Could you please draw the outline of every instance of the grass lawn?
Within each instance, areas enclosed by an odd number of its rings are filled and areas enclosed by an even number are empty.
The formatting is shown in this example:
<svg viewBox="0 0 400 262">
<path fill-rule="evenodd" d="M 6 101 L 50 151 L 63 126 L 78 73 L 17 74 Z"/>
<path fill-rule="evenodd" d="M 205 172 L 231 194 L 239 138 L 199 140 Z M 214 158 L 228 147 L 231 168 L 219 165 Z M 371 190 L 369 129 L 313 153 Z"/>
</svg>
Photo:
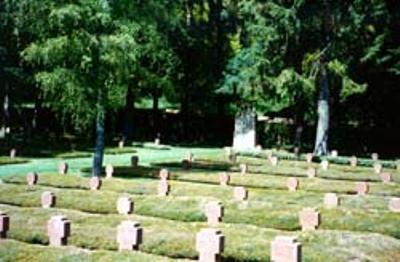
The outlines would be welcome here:
<svg viewBox="0 0 400 262">
<path fill-rule="evenodd" d="M 29 162 L 29 160 L 24 158 L 16 157 L 12 158 L 7 156 L 0 156 L 0 165 L 4 165 L 19 164 L 25 163 Z"/>
<path fill-rule="evenodd" d="M 173 161 L 169 158 L 153 156 L 145 161 L 152 164 L 135 168 L 126 165 L 116 166 L 114 178 L 104 180 L 100 191 L 89 191 L 88 178 L 74 173 L 62 176 L 52 172 L 41 172 L 37 186 L 27 187 L 24 175 L 6 176 L 0 186 L 0 210 L 7 212 L 11 217 L 10 240 L 2 241 L 0 247 L 0 257 L 8 261 L 32 259 L 39 261 L 44 257 L 83 261 L 97 260 L 164 261 L 171 259 L 196 259 L 195 236 L 200 229 L 207 227 L 204 209 L 208 201 L 219 200 L 224 204 L 225 212 L 223 222 L 218 225 L 226 237 L 224 261 L 269 261 L 270 241 L 277 235 L 295 235 L 303 245 L 303 261 L 346 261 L 356 257 L 363 261 L 400 261 L 400 214 L 391 212 L 387 206 L 391 196 L 400 196 L 399 171 L 390 168 L 395 182 L 383 184 L 370 166 L 353 168 L 341 165 L 332 165 L 328 171 L 318 170 L 317 178 L 306 178 L 307 164 L 297 161 L 280 161 L 277 167 L 270 166 L 264 159 L 245 156 L 238 158 L 237 164 L 229 163 L 221 150 L 217 153 L 197 154 L 193 170 L 180 169 L 180 161 Z M 117 224 L 126 219 L 140 222 L 144 230 L 144 241 L 139 253 L 132 255 L 132 260 L 118 252 L 115 237 Z M 65 214 L 72 222 L 72 234 L 69 240 L 70 247 L 58 249 L 47 247 L 46 222 L 53 214 Z M 301 232 L 297 213 L 304 207 L 315 207 L 321 212 L 321 224 L 318 230 L 311 232 Z M 219 186 L 219 172 L 228 172 L 231 176 L 231 185 L 245 186 L 249 191 L 248 201 L 233 200 L 233 186 Z M 157 196 L 158 174 L 159 167 L 169 167 L 171 171 L 171 195 L 166 197 Z M 125 216 L 116 213 L 116 200 L 123 195 L 130 195 L 135 204 L 134 214 Z M 57 197 L 56 209 L 41 209 L 40 197 L 43 191 L 53 191 Z M 322 205 L 325 192 L 337 192 L 341 200 L 341 206 L 335 209 L 327 209 Z M 355 194 L 355 181 L 369 181 L 370 193 L 361 197 Z M 287 177 L 298 177 L 301 187 L 295 192 L 289 192 L 286 187 Z M 247 163 L 250 172 L 244 176 L 239 173 L 238 163 Z M 178 160 L 182 158 L 182 151 L 178 151 Z M 172 149 L 164 152 L 174 153 Z"/>
</svg>

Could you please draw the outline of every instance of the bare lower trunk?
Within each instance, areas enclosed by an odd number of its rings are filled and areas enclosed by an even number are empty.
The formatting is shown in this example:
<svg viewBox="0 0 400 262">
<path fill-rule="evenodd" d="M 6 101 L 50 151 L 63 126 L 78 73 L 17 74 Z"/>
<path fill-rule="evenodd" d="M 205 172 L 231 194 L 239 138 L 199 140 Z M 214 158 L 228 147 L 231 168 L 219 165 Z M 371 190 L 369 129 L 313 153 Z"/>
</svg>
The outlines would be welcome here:
<svg viewBox="0 0 400 262">
<path fill-rule="evenodd" d="M 256 145 L 256 115 L 254 109 L 250 107 L 240 111 L 235 117 L 235 124 L 233 144 L 233 148 L 237 150 L 245 150 L 254 149 Z"/>
<path fill-rule="evenodd" d="M 329 81 L 327 71 L 326 64 L 321 64 L 320 81 L 320 91 L 318 103 L 318 123 L 316 133 L 316 137 L 314 150 L 314 154 L 319 156 L 328 154 L 328 142 L 329 120 Z"/>
<path fill-rule="evenodd" d="M 133 125 L 134 105 L 134 95 L 131 87 L 128 87 L 126 98 L 126 102 L 124 116 L 123 130 L 123 134 L 124 140 L 129 140 L 133 138 L 134 124 Z"/>
<path fill-rule="evenodd" d="M 159 107 L 159 98 L 158 94 L 154 93 L 153 96 L 153 125 L 154 137 L 159 137 L 160 135 L 160 124 Z"/>
<path fill-rule="evenodd" d="M 100 176 L 102 172 L 103 159 L 104 149 L 105 133 L 104 118 L 105 118 L 104 114 L 104 110 L 100 110 L 97 114 L 96 123 L 96 135 L 95 148 L 93 160 L 93 171 L 92 175 L 95 176 Z"/>
</svg>

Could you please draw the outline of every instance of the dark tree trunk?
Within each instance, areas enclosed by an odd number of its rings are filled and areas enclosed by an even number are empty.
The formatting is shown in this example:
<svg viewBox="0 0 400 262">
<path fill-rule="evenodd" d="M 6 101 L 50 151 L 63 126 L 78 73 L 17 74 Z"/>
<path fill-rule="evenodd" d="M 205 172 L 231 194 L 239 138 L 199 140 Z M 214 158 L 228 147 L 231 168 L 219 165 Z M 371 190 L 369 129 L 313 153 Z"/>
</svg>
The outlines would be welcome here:
<svg viewBox="0 0 400 262">
<path fill-rule="evenodd" d="M 153 126 L 154 136 L 155 138 L 159 138 L 160 136 L 160 124 L 159 105 L 159 96 L 155 91 L 153 94 Z"/>
<path fill-rule="evenodd" d="M 135 100 L 132 88 L 130 85 L 127 90 L 126 101 L 124 116 L 123 133 L 124 140 L 131 140 L 133 137 L 134 126 L 133 122 L 134 116 L 134 100 Z"/>
<path fill-rule="evenodd" d="M 2 104 L 2 115 L 3 115 L 2 119 L 2 123 L 1 130 L 0 132 L 3 133 L 4 137 L 8 137 L 8 134 L 11 132 L 10 127 L 10 108 L 9 89 L 9 84 L 7 80 L 6 80 L 4 86 L 4 94 Z"/>
<path fill-rule="evenodd" d="M 103 158 L 104 151 L 105 131 L 105 124 L 104 126 L 105 118 L 105 114 L 104 110 L 101 105 L 100 107 L 99 105 L 96 120 L 96 133 L 95 148 L 93 160 L 93 171 L 92 175 L 95 176 L 100 176 L 102 172 Z"/>
</svg>

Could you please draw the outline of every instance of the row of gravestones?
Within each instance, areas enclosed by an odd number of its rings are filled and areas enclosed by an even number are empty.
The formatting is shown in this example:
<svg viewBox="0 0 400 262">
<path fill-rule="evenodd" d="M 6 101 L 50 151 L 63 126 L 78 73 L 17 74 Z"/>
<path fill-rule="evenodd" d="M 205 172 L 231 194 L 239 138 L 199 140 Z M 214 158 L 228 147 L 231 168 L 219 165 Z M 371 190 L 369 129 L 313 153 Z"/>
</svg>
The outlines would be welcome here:
<svg viewBox="0 0 400 262">
<path fill-rule="evenodd" d="M 371 158 L 374 162 L 373 167 L 375 171 L 375 172 L 379 174 L 382 170 L 382 164 L 378 162 L 379 160 L 379 155 L 376 153 L 372 153 Z M 235 163 L 237 159 L 237 155 L 235 151 L 230 147 L 226 147 L 225 150 L 227 156 L 229 161 Z M 267 154 L 267 158 L 272 166 L 276 166 L 277 165 L 279 160 L 277 156 L 273 156 L 272 151 L 268 151 Z M 355 156 L 351 156 L 349 161 L 351 167 L 356 167 L 358 164 L 358 158 Z M 329 166 L 329 161 L 325 159 L 321 161 L 321 168 L 324 170 L 328 170 Z M 305 157 L 307 163 L 311 164 L 313 160 L 314 156 L 315 155 L 311 153 L 307 153 Z M 339 155 L 337 150 L 333 150 L 331 153 L 332 158 L 333 157 L 338 157 Z M 396 166 L 399 171 L 400 169 L 400 160 L 396 161 Z"/>
<path fill-rule="evenodd" d="M 225 242 L 225 237 L 220 230 L 212 228 L 204 228 L 197 233 L 195 246 L 198 253 L 200 262 L 215 262 L 220 261 L 224 250 Z M 126 220 L 120 223 L 117 228 L 116 240 L 119 251 L 128 250 L 138 250 L 143 241 L 143 229 L 139 223 L 134 221 Z M 292 261 L 294 262 L 301 261 L 301 245 L 297 241 L 296 237 L 278 236 L 271 242 L 271 259 L 274 261 Z M 68 239 L 71 234 L 71 221 L 66 217 L 62 215 L 51 216 L 47 223 L 47 233 L 49 241 L 49 245 L 53 247 L 58 247 L 68 245 Z M 10 226 L 10 216 L 3 212 L 0 212 L 0 238 L 6 238 L 8 230 Z M 307 229 L 313 229 L 311 227 Z"/>
</svg>

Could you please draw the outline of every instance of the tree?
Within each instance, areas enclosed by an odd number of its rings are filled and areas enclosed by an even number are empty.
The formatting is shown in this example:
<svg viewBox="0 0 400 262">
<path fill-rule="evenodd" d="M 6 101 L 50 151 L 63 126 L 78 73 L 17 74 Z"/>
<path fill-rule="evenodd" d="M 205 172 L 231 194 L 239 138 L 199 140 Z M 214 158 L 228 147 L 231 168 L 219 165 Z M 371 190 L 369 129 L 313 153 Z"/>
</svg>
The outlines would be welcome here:
<svg viewBox="0 0 400 262">
<path fill-rule="evenodd" d="M 40 71 L 35 76 L 45 97 L 53 109 L 63 113 L 64 117 L 70 117 L 75 124 L 80 127 L 89 127 L 94 120 L 96 133 L 95 152 L 93 160 L 93 176 L 101 175 L 105 138 L 104 122 L 107 110 L 113 110 L 121 105 L 119 101 L 123 94 L 124 90 L 119 80 L 119 76 L 115 70 L 135 61 L 135 56 L 138 44 L 131 32 L 131 28 L 111 19 L 110 8 L 107 1 L 76 1 L 72 3 L 59 1 L 53 5 L 45 17 L 36 19 L 49 19 L 45 34 L 30 45 L 23 53 L 25 60 L 37 66 Z M 127 54 L 129 59 L 119 60 L 120 54 Z"/>
</svg>

